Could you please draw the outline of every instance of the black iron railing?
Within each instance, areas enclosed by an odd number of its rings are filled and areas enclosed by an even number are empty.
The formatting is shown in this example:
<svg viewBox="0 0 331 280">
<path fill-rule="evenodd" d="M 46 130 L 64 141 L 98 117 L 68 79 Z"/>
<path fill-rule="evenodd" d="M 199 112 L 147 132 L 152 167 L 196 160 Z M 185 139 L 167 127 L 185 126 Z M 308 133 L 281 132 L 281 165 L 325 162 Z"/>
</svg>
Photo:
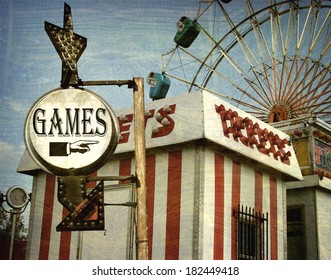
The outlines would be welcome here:
<svg viewBox="0 0 331 280">
<path fill-rule="evenodd" d="M 268 259 L 268 213 L 265 214 L 254 210 L 254 208 L 242 206 L 238 205 L 238 209 L 233 209 L 233 214 L 237 219 L 236 227 L 237 237 L 237 259 L 248 260 L 264 260 Z"/>
</svg>

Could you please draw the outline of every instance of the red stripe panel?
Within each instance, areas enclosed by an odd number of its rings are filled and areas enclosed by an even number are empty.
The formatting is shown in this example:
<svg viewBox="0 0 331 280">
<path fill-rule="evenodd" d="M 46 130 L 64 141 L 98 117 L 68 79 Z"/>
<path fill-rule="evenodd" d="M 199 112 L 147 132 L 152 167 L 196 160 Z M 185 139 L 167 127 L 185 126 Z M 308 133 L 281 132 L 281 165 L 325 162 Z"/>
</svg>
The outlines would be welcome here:
<svg viewBox="0 0 331 280">
<path fill-rule="evenodd" d="M 89 183 L 88 181 L 86 185 L 87 189 L 93 188 L 92 189 L 96 187 L 97 183 L 96 181 L 90 181 Z M 91 175 L 90 173 L 90 177 L 96 177 L 97 175 L 97 171 L 93 172 Z"/>
<path fill-rule="evenodd" d="M 155 188 L 155 155 L 151 155 L 146 158 L 146 175 L 147 197 L 147 212 L 148 234 L 148 257 L 151 261 L 152 257 L 153 237 L 154 210 L 154 206 Z"/>
<path fill-rule="evenodd" d="M 256 212 L 260 212 L 259 211 L 262 213 L 263 206 L 262 205 L 263 196 L 262 189 L 263 179 L 263 175 L 261 171 L 255 170 L 255 205 L 254 207 Z"/>
<path fill-rule="evenodd" d="M 52 218 L 54 201 L 55 189 L 55 184 L 56 178 L 55 176 L 50 174 L 46 174 L 46 180 L 45 193 L 43 210 L 43 214 L 41 232 L 40 244 L 39 257 L 40 260 L 47 260 L 49 255 L 50 239 L 52 223 Z"/>
<path fill-rule="evenodd" d="M 271 255 L 271 259 L 274 260 L 278 259 L 278 239 L 277 234 L 278 230 L 277 225 L 277 179 L 271 176 L 270 181 L 270 229 Z"/>
<path fill-rule="evenodd" d="M 261 171 L 257 170 L 255 170 L 255 202 L 254 209 L 256 213 L 260 213 L 262 216 L 263 210 L 263 174 Z M 264 238 L 264 236 L 261 240 L 260 238 L 260 255 L 263 260 L 264 258 L 264 250 L 262 250 L 263 246 L 262 241 L 263 243 Z"/>
<path fill-rule="evenodd" d="M 215 202 L 214 225 L 214 260 L 223 260 L 224 242 L 224 157 L 216 152 L 215 155 Z"/>
<path fill-rule="evenodd" d="M 127 159 L 120 160 L 119 165 L 119 176 L 130 176 L 131 174 L 131 158 Z M 119 183 L 124 184 L 131 183 L 130 180 L 125 180 L 127 181 L 122 181 Z"/>
<path fill-rule="evenodd" d="M 235 161 L 233 161 L 232 168 L 232 210 L 237 210 L 240 203 L 240 186 L 241 166 L 239 162 Z M 236 239 L 237 233 L 237 219 L 233 214 L 232 218 L 232 222 L 231 229 L 232 227 L 231 248 L 231 259 L 233 260 L 237 259 L 237 237 Z"/>
<path fill-rule="evenodd" d="M 71 232 L 69 231 L 62 231 L 61 234 L 60 239 L 59 258 L 61 260 L 68 260 L 70 257 L 70 252 L 71 236 Z M 63 208 L 62 219 L 64 219 L 69 213 L 69 211 L 67 209 Z"/>
<path fill-rule="evenodd" d="M 180 226 L 180 211 L 181 189 L 182 155 L 182 151 L 173 151 L 169 152 L 168 173 L 168 182 L 167 205 L 166 232 L 166 242 L 165 259 L 172 260 L 179 259 L 179 248 Z"/>
</svg>

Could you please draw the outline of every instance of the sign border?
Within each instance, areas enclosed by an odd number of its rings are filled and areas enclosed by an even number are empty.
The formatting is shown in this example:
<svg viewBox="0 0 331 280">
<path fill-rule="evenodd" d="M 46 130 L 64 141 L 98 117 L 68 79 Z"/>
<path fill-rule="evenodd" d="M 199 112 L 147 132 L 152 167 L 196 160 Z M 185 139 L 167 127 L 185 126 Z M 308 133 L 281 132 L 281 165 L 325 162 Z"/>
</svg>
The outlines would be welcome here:
<svg viewBox="0 0 331 280">
<path fill-rule="evenodd" d="M 113 110 L 104 99 L 92 91 L 87 89 L 81 88 L 73 88 L 73 87 L 66 89 L 60 87 L 51 90 L 44 94 L 34 102 L 29 111 L 25 120 L 24 129 L 24 137 L 25 145 L 29 154 L 34 161 L 45 171 L 52 174 L 59 176 L 83 176 L 88 175 L 94 172 L 103 166 L 109 159 L 114 152 L 117 146 L 119 135 L 119 126 L 118 121 L 116 115 Z M 85 166 L 77 168 L 71 168 L 69 169 L 56 166 L 48 162 L 44 158 L 40 156 L 31 142 L 31 138 L 29 136 L 29 130 L 31 126 L 31 119 L 35 110 L 37 105 L 50 94 L 57 91 L 62 91 L 71 90 L 74 89 L 84 91 L 92 95 L 101 101 L 108 111 L 112 120 L 111 129 L 111 139 L 114 139 L 108 145 L 106 150 L 98 159 L 91 163 Z"/>
</svg>

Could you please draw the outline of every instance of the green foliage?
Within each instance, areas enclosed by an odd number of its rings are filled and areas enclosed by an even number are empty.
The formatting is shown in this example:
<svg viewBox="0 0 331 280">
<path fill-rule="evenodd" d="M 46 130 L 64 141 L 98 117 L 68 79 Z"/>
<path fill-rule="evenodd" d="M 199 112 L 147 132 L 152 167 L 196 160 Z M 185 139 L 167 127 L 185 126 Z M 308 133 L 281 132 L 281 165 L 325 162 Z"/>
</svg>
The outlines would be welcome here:
<svg viewBox="0 0 331 280">
<path fill-rule="evenodd" d="M 1 208 L 0 209 L 0 240 L 10 240 L 12 227 L 12 216 L 11 214 L 6 212 Z M 28 230 L 25 226 L 24 222 L 24 218 L 21 214 L 17 214 L 16 225 L 15 240 L 26 240 L 27 238 L 27 234 Z"/>
</svg>

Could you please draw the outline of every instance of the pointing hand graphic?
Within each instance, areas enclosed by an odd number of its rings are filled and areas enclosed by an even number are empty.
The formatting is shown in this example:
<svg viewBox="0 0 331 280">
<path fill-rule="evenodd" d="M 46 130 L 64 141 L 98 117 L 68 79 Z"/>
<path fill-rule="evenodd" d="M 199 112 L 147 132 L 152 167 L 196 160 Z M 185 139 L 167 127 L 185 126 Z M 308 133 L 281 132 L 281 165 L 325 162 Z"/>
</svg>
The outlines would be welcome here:
<svg viewBox="0 0 331 280">
<path fill-rule="evenodd" d="M 51 142 L 49 148 L 49 155 L 52 156 L 67 156 L 71 154 L 72 153 L 79 153 L 83 154 L 89 151 L 90 151 L 90 149 L 89 145 L 98 144 L 99 142 L 100 141 L 86 140 L 80 140 L 72 143 L 64 142 Z"/>
<path fill-rule="evenodd" d="M 80 140 L 69 144 L 70 152 L 78 152 L 83 154 L 84 153 L 90 151 L 90 149 L 89 145 L 91 145 L 99 143 L 99 141 L 87 140 Z"/>
</svg>

